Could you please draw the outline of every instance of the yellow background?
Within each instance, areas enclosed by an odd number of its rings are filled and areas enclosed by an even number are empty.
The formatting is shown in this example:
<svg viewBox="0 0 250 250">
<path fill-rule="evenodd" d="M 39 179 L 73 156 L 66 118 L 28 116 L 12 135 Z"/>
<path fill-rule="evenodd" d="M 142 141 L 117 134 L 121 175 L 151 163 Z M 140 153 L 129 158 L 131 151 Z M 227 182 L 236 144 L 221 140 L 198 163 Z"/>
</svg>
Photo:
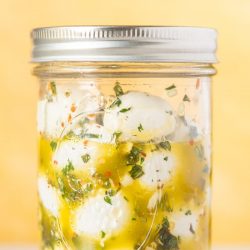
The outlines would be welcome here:
<svg viewBox="0 0 250 250">
<path fill-rule="evenodd" d="M 35 111 L 38 87 L 30 72 L 32 66 L 28 63 L 30 59 L 31 44 L 29 33 L 32 28 L 42 26 L 83 24 L 148 25 L 177 25 L 206 26 L 215 27 L 219 32 L 219 46 L 218 55 L 220 62 L 217 66 L 218 74 L 214 79 L 213 97 L 214 105 L 213 123 L 214 127 L 214 178 L 213 201 L 213 243 L 250 243 L 250 104 L 250 0 L 244 0 L 122 0 L 29 0 L 0 0 L 0 59 L 1 63 L 0 72 L 0 242 L 27 242 L 33 243 L 38 241 L 38 234 L 36 216 L 36 161 L 37 157 L 36 144 Z"/>
</svg>

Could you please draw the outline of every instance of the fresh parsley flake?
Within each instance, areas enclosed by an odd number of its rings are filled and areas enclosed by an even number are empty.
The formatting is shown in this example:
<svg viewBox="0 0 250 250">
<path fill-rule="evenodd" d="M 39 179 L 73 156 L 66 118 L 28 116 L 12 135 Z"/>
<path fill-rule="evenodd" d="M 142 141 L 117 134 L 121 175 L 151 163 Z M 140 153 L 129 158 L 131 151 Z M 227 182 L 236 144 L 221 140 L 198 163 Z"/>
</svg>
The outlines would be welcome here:
<svg viewBox="0 0 250 250">
<path fill-rule="evenodd" d="M 54 81 L 50 82 L 50 88 L 53 95 L 56 95 L 57 93 L 56 85 Z"/>
<path fill-rule="evenodd" d="M 85 138 L 93 138 L 97 139 L 101 137 L 102 136 L 98 134 L 86 133 L 84 135 Z"/>
<path fill-rule="evenodd" d="M 183 101 L 186 102 L 190 102 L 190 98 L 185 94 L 183 98 Z"/>
<path fill-rule="evenodd" d="M 55 150 L 57 146 L 57 142 L 53 141 L 50 142 L 50 146 L 53 152 L 54 150 L 55 152 Z"/>
<path fill-rule="evenodd" d="M 109 108 L 114 108 L 112 107 L 118 106 L 118 108 L 121 104 L 121 101 L 118 97 L 110 106 Z"/>
<path fill-rule="evenodd" d="M 87 163 L 90 159 L 91 158 L 89 154 L 85 154 L 81 156 L 82 159 L 84 163 Z"/>
<path fill-rule="evenodd" d="M 135 164 L 139 161 L 140 157 L 141 150 L 138 148 L 134 146 L 133 146 L 129 154 L 128 155 L 127 160 L 127 164 L 130 165 Z"/>
<path fill-rule="evenodd" d="M 191 210 L 187 210 L 185 214 L 186 215 L 191 215 L 191 213 L 192 215 Z"/>
<path fill-rule="evenodd" d="M 165 142 L 160 142 L 159 145 L 161 148 L 171 151 L 171 145 L 169 141 L 163 141 Z"/>
<path fill-rule="evenodd" d="M 104 199 L 105 202 L 111 205 L 112 205 L 112 202 L 110 196 L 105 196 Z"/>
<path fill-rule="evenodd" d="M 162 222 L 162 224 L 160 229 L 156 237 L 160 244 L 160 249 L 176 250 L 180 250 L 179 249 L 180 238 L 173 235 L 171 233 L 169 228 L 170 226 L 168 219 L 165 217 Z"/>
<path fill-rule="evenodd" d="M 67 165 L 62 169 L 63 174 L 66 175 L 71 171 L 74 170 L 74 167 L 71 161 L 68 161 Z"/>
<path fill-rule="evenodd" d="M 104 231 L 101 231 L 101 238 L 104 238 L 106 234 Z"/>
<path fill-rule="evenodd" d="M 132 221 L 136 221 L 136 218 L 134 217 L 133 216 Z"/>
<path fill-rule="evenodd" d="M 192 234 L 195 234 L 195 232 L 191 223 L 189 229 Z"/>
<path fill-rule="evenodd" d="M 124 108 L 119 111 L 120 113 L 124 113 L 130 111 L 131 109 L 131 107 L 127 108 Z"/>
<path fill-rule="evenodd" d="M 164 161 L 168 161 L 168 157 L 166 157 L 168 156 L 164 157 Z"/>
<path fill-rule="evenodd" d="M 141 126 L 143 125 L 141 123 L 138 127 L 139 132 L 140 132 L 145 129 Z"/>
<path fill-rule="evenodd" d="M 140 177 L 144 175 L 144 173 L 142 169 L 142 166 L 138 165 L 134 165 L 130 171 L 129 172 L 130 176 L 134 179 L 140 178 Z"/>
<path fill-rule="evenodd" d="M 121 87 L 119 82 L 116 82 L 114 87 L 114 91 L 117 97 L 123 95 L 124 93 Z"/>
<path fill-rule="evenodd" d="M 171 90 L 176 88 L 176 87 L 173 83 L 172 85 L 164 89 L 168 90 Z"/>
<path fill-rule="evenodd" d="M 112 136 L 112 137 L 115 141 L 115 143 L 119 143 L 118 142 L 119 137 L 122 135 L 122 132 L 114 132 Z"/>
</svg>

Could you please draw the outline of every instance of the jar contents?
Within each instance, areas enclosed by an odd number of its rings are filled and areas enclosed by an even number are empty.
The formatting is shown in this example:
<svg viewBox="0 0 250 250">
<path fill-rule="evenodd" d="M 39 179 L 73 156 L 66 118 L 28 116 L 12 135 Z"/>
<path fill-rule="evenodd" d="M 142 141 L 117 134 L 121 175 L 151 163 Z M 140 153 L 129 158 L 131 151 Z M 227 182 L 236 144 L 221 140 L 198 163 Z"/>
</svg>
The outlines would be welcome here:
<svg viewBox="0 0 250 250">
<path fill-rule="evenodd" d="M 179 90 L 179 85 L 167 84 L 162 89 L 165 97 L 156 95 L 146 90 L 125 90 L 120 82 L 114 80 L 112 84 L 113 94 L 103 95 L 97 87 L 81 85 L 72 87 L 68 84 L 59 84 L 55 81 L 46 82 L 43 95 L 38 105 L 38 127 L 40 134 L 40 163 L 38 179 L 38 189 L 40 204 L 39 214 L 42 236 L 42 249 L 111 250 L 207 250 L 209 245 L 209 229 L 210 157 L 209 149 L 207 145 L 210 134 L 206 135 L 194 120 L 186 115 L 185 109 L 190 103 L 195 102 L 195 96 L 190 96 Z M 171 98 L 179 98 L 177 108 L 172 105 Z M 202 84 L 198 80 L 194 88 L 198 91 Z M 80 92 L 79 88 L 87 88 Z"/>
</svg>

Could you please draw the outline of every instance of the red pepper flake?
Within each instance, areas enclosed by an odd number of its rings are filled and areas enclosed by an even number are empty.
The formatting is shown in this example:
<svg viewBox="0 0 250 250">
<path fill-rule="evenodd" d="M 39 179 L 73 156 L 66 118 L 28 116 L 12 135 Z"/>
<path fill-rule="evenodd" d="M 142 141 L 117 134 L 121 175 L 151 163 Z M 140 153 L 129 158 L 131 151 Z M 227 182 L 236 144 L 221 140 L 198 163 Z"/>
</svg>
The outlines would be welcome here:
<svg viewBox="0 0 250 250">
<path fill-rule="evenodd" d="M 88 114 L 87 117 L 91 118 L 95 118 L 96 115 L 94 114 Z"/>
<path fill-rule="evenodd" d="M 72 121 L 72 117 L 70 113 L 68 117 L 68 122 L 70 123 Z"/>
<path fill-rule="evenodd" d="M 140 153 L 145 157 L 146 157 L 146 153 L 142 152 Z"/>
<path fill-rule="evenodd" d="M 57 165 L 59 163 L 55 160 L 54 159 L 54 164 Z"/>
<path fill-rule="evenodd" d="M 84 140 L 83 143 L 85 146 L 88 144 L 88 140 Z"/>
<path fill-rule="evenodd" d="M 62 123 L 61 121 L 61 126 L 64 127 L 65 126 L 63 121 Z"/>
<path fill-rule="evenodd" d="M 112 172 L 110 171 L 106 171 L 104 174 L 104 176 L 108 178 L 112 176 Z"/>
<path fill-rule="evenodd" d="M 194 145 L 194 141 L 192 140 L 190 140 L 189 143 L 192 147 Z"/>
<path fill-rule="evenodd" d="M 71 108 L 71 112 L 75 112 L 76 111 L 76 107 L 75 104 L 72 104 Z"/>
<path fill-rule="evenodd" d="M 200 79 L 198 78 L 196 82 L 196 89 L 199 89 L 200 85 Z"/>
</svg>

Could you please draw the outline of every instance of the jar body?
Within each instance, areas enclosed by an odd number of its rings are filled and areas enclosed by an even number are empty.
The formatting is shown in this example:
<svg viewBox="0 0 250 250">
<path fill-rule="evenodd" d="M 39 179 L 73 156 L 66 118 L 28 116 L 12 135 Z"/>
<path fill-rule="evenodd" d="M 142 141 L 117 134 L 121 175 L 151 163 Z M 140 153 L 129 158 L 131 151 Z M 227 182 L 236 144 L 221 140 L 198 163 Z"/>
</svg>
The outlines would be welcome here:
<svg viewBox="0 0 250 250">
<path fill-rule="evenodd" d="M 38 122 L 40 153 L 40 159 L 38 179 L 38 189 L 40 205 L 39 213 L 42 237 L 42 249 L 82 249 L 86 250 L 103 249 L 145 249 L 149 250 L 156 249 L 205 250 L 210 249 L 210 217 L 211 161 L 210 90 L 211 86 L 210 75 L 214 73 L 210 65 L 167 64 L 134 64 L 117 63 L 111 64 L 52 63 L 38 65 L 34 73 L 39 76 L 40 86 L 40 99 L 38 105 Z"/>
</svg>

